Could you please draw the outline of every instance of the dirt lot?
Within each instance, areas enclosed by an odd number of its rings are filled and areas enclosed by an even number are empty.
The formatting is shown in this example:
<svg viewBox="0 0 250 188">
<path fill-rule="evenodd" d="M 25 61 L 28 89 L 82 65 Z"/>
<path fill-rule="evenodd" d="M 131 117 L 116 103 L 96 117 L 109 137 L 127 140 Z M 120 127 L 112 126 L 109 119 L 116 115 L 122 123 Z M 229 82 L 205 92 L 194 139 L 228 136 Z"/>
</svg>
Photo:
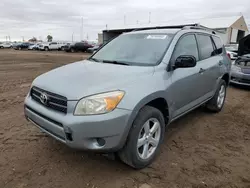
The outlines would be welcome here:
<svg viewBox="0 0 250 188">
<path fill-rule="evenodd" d="M 42 133 L 35 127 L 26 121 L 23 115 L 23 101 L 33 79 L 44 72 L 59 66 L 86 58 L 87 54 L 69 54 L 61 52 L 34 52 L 7 50 L 0 50 L 0 188 L 36 188 L 40 187 L 57 188 L 82 187 L 97 188 L 134 188 L 146 183 L 153 188 L 204 187 L 215 187 L 219 188 L 230 187 L 250 187 L 250 90 L 236 87 L 229 87 L 226 103 L 222 112 L 218 114 L 207 113 L 202 107 L 198 109 L 172 124 L 166 135 L 166 138 L 159 157 L 150 167 L 139 171 L 134 170 L 117 161 L 111 161 L 100 155 L 80 151 L 76 151 L 69 148 Z"/>
</svg>

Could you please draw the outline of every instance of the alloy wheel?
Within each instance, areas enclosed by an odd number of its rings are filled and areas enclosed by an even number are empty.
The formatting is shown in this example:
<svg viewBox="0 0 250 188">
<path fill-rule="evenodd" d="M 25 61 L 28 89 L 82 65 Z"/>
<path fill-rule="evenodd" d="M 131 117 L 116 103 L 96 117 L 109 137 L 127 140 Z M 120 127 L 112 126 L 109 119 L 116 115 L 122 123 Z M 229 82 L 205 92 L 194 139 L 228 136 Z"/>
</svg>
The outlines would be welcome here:
<svg viewBox="0 0 250 188">
<path fill-rule="evenodd" d="M 221 85 L 218 96 L 217 100 L 217 104 L 219 108 L 221 108 L 224 102 L 225 98 L 225 86 L 223 85 Z"/>
<path fill-rule="evenodd" d="M 139 134 L 138 140 L 137 143 L 137 152 L 140 158 L 144 160 L 146 160 L 150 158 L 155 152 L 157 148 L 160 141 L 161 132 L 161 128 L 160 123 L 156 118 L 151 118 L 145 122 Z"/>
</svg>

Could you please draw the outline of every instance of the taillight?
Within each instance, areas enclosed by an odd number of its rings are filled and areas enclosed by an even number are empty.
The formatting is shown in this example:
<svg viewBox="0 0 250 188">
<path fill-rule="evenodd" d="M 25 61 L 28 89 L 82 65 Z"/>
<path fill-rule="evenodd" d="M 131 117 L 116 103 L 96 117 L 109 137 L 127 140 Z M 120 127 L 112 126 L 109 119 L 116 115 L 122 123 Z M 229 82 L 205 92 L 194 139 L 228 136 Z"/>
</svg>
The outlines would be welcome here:
<svg viewBox="0 0 250 188">
<path fill-rule="evenodd" d="M 231 58 L 231 56 L 228 52 L 227 55 L 229 58 L 230 60 Z"/>
</svg>

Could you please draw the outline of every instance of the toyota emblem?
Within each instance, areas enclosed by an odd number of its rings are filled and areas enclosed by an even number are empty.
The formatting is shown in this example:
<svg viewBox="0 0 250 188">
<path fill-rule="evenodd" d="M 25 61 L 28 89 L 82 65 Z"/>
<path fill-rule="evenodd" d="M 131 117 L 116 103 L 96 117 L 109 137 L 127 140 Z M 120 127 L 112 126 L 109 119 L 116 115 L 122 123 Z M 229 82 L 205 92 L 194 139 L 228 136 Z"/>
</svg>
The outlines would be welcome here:
<svg viewBox="0 0 250 188">
<path fill-rule="evenodd" d="M 41 104 L 42 102 L 45 106 L 46 105 L 48 101 L 48 97 L 46 93 L 41 93 L 40 98 Z"/>
</svg>

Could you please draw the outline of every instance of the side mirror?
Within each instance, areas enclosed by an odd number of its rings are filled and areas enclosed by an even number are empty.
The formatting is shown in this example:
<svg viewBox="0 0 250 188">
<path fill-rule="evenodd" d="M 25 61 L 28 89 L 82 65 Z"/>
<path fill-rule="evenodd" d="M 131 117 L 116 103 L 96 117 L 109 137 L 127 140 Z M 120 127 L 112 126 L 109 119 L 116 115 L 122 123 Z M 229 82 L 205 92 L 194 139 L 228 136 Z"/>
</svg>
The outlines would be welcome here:
<svg viewBox="0 0 250 188">
<path fill-rule="evenodd" d="M 176 60 L 174 65 L 174 69 L 181 68 L 186 68 L 195 67 L 196 65 L 196 58 L 194 56 L 188 55 L 183 55 L 179 56 Z"/>
</svg>

